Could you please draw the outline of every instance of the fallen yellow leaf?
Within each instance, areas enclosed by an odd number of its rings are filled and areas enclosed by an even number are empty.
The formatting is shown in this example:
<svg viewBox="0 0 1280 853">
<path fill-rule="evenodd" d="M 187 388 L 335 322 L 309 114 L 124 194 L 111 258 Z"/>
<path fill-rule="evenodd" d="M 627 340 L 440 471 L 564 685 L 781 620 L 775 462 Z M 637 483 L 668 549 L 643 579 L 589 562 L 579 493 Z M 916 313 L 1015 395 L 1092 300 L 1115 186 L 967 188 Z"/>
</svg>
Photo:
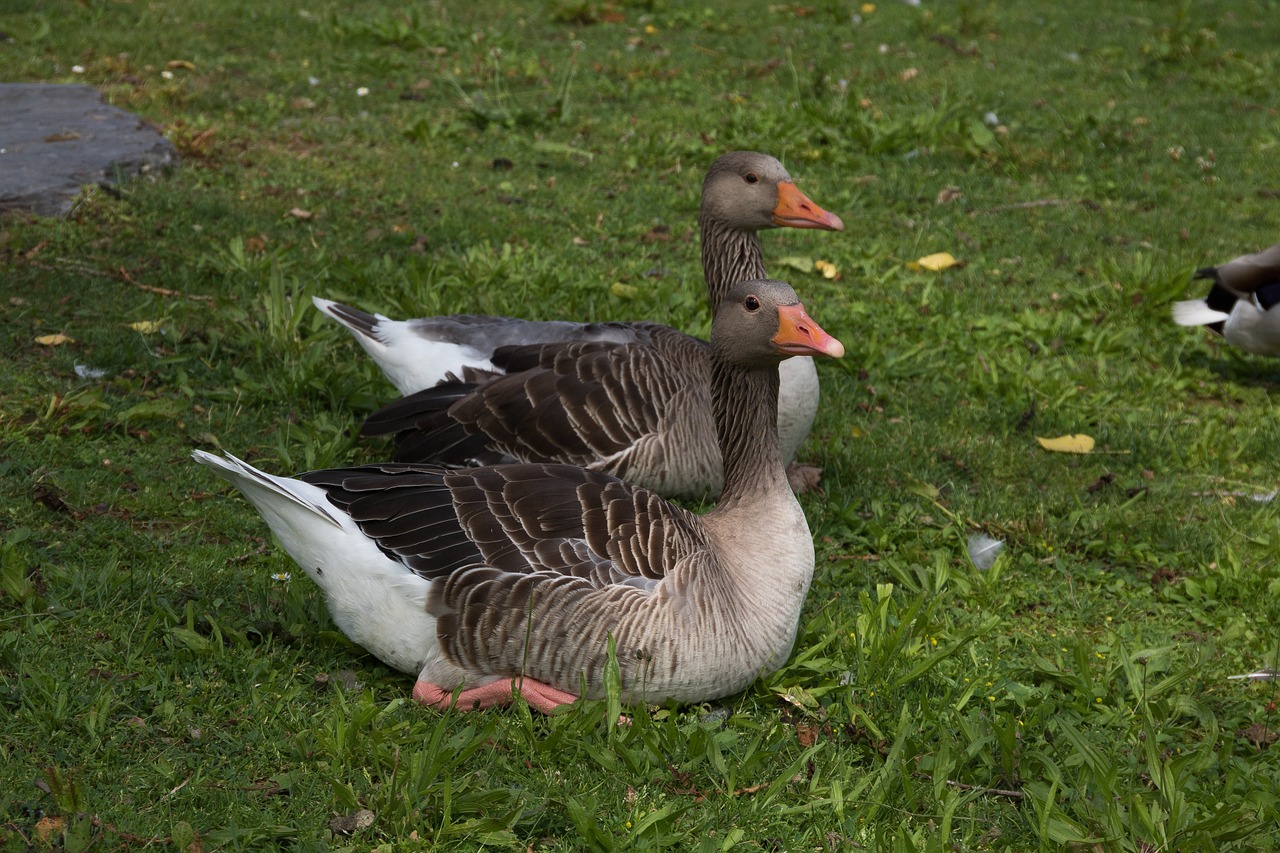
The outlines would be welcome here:
<svg viewBox="0 0 1280 853">
<path fill-rule="evenodd" d="M 52 334 L 39 336 L 34 339 L 37 344 L 44 346 L 58 346 L 75 342 L 73 338 L 61 333 Z"/>
<path fill-rule="evenodd" d="M 799 256 L 787 256 L 781 258 L 776 261 L 778 265 L 791 268 L 801 272 L 810 273 L 814 271 L 815 267 L 814 261 L 810 258 Z"/>
<path fill-rule="evenodd" d="M 823 260 L 819 260 L 814 263 L 814 267 L 820 272 L 825 279 L 832 280 L 839 277 L 839 271 L 835 264 Z"/>
<path fill-rule="evenodd" d="M 1095 442 L 1092 437 L 1082 434 L 1074 434 L 1051 438 L 1036 437 L 1036 439 L 1044 449 L 1055 452 L 1085 454 L 1092 452 Z"/>
<path fill-rule="evenodd" d="M 928 255 L 921 258 L 914 262 L 913 268 L 937 272 L 955 266 L 960 263 L 955 257 L 948 252 L 941 252 Z"/>
<path fill-rule="evenodd" d="M 129 324 L 129 328 L 141 334 L 153 334 L 157 332 L 161 329 L 161 325 L 160 321 L 150 320 L 144 320 Z"/>
</svg>

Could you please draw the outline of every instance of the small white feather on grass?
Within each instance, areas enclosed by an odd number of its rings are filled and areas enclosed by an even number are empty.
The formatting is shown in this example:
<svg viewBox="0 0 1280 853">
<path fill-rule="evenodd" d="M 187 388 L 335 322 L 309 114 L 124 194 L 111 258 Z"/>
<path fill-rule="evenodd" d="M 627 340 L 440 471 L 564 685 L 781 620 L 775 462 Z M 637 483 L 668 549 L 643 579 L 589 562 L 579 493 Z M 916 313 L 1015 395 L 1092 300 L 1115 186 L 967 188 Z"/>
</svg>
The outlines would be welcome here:
<svg viewBox="0 0 1280 853">
<path fill-rule="evenodd" d="M 976 568 L 980 570 L 987 570 L 992 566 L 1004 547 L 1004 542 L 982 534 L 975 534 L 968 538 L 967 544 L 969 557 Z"/>
</svg>

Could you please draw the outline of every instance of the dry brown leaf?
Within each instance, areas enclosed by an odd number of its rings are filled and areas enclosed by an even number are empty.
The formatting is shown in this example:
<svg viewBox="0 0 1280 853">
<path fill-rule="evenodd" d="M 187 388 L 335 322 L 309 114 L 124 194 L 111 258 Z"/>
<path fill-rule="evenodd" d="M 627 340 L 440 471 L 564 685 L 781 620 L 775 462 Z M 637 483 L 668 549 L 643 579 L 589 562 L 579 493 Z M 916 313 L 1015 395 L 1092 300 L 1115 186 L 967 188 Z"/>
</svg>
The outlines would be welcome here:
<svg viewBox="0 0 1280 853">
<path fill-rule="evenodd" d="M 301 220 L 310 220 L 313 216 L 312 212 L 298 207 L 293 207 L 288 213 L 288 215 Z"/>
<path fill-rule="evenodd" d="M 1256 722 L 1238 731 L 1238 735 L 1253 743 L 1256 747 L 1268 746 L 1280 739 L 1280 734 L 1272 727 Z"/>
<path fill-rule="evenodd" d="M 1044 449 L 1054 452 L 1066 453 L 1087 454 L 1092 452 L 1095 444 L 1094 439 L 1088 435 L 1080 434 L 1073 434 L 1050 438 L 1035 437 L 1037 441 Z"/>
<path fill-rule="evenodd" d="M 658 242 L 666 242 L 670 240 L 671 236 L 669 227 L 665 225 L 656 225 L 640 237 L 642 243 L 650 244 Z"/>
<path fill-rule="evenodd" d="M 908 82 L 916 78 L 919 73 L 918 69 L 914 67 L 911 67 L 906 69 L 899 74 L 899 79 L 903 82 Z"/>
<path fill-rule="evenodd" d="M 939 191 L 936 198 L 936 204 L 945 204 L 953 202 L 963 197 L 963 193 L 958 187 L 952 186 L 948 186 Z"/>
<path fill-rule="evenodd" d="M 823 469 L 821 468 L 793 461 L 786 469 L 786 475 L 790 486 L 795 494 L 803 494 L 816 488 L 821 480 Z"/>
<path fill-rule="evenodd" d="M 373 824 L 375 817 L 374 813 L 367 809 L 361 809 L 350 814 L 337 816 L 330 820 L 330 828 L 336 834 L 349 835 L 369 827 Z"/>
<path fill-rule="evenodd" d="M 44 346 L 59 346 L 70 343 L 75 343 L 74 339 L 62 333 L 37 336 L 34 340 L 37 344 Z"/>
<path fill-rule="evenodd" d="M 58 816 L 46 816 L 39 819 L 35 826 L 37 836 L 42 843 L 50 843 L 52 839 L 61 834 L 64 822 L 62 817 Z"/>
</svg>

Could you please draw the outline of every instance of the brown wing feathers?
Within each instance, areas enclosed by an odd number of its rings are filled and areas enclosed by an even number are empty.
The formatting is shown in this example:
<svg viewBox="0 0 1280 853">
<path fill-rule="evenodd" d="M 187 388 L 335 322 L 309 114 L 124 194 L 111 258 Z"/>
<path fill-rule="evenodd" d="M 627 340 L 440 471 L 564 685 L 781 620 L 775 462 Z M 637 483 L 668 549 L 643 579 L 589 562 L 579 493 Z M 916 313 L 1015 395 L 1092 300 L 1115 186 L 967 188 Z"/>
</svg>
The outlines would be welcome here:
<svg viewBox="0 0 1280 853">
<path fill-rule="evenodd" d="M 701 387 L 709 381 L 705 343 L 671 330 L 657 327 L 647 330 L 639 345 L 583 342 L 505 348 L 493 360 L 512 372 L 478 385 L 454 384 L 434 387 L 402 399 L 369 417 L 362 431 L 367 435 L 397 433 L 394 457 L 397 461 L 460 465 L 495 462 L 511 458 L 590 465 L 634 449 L 644 437 L 662 433 L 664 404 L 690 387 Z M 683 370 L 672 372 L 671 364 L 684 364 Z"/>
<path fill-rule="evenodd" d="M 658 496 L 605 475 L 565 465 L 522 464 L 454 471 L 424 466 L 388 464 L 312 472 L 300 478 L 325 489 L 330 501 L 347 513 L 381 550 L 421 576 L 434 580 L 453 577 L 468 567 L 487 566 L 506 575 L 564 575 L 581 577 L 592 586 L 606 586 L 632 577 L 661 578 L 683 554 L 706 546 L 689 513 L 667 504 Z"/>
</svg>

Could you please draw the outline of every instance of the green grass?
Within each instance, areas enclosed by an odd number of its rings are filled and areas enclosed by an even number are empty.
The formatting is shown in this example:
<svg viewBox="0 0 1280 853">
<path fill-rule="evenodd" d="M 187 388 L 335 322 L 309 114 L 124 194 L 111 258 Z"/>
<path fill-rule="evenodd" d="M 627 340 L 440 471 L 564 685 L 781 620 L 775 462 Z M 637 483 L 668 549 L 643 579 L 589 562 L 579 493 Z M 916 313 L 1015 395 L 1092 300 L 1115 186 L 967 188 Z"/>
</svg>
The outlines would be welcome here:
<svg viewBox="0 0 1280 853">
<path fill-rule="evenodd" d="M 1279 368 L 1168 321 L 1170 301 L 1203 292 L 1188 272 L 1275 243 L 1280 215 L 1280 65 L 1275 2 L 982 2 L 749 4 L 650 0 L 457 3 L 9 0 L 0 14 L 0 80 L 85 82 L 166 129 L 186 159 L 170 178 L 88 193 L 69 219 L 0 222 L 0 813 L 3 849 L 380 849 L 689 850 L 1274 849 L 1280 817 L 1277 686 L 1226 679 L 1280 661 L 1280 536 L 1276 505 L 1248 497 L 1275 489 Z M 394 392 L 345 334 L 309 307 L 314 293 L 399 316 L 468 311 L 552 318 L 659 319 L 702 334 L 707 328 L 694 227 L 700 174 L 717 153 L 739 147 L 781 156 L 809 196 L 846 219 L 844 234 L 767 233 L 766 259 L 850 353 L 822 370 L 825 403 L 803 458 L 825 468 L 823 491 L 804 497 L 820 560 L 792 662 L 744 694 L 703 708 L 635 710 L 631 727 L 611 727 L 605 702 L 547 720 L 520 708 L 462 716 L 423 711 L 407 700 L 411 684 L 347 642 L 329 621 L 317 591 L 273 544 L 250 506 L 188 460 L 190 447 L 227 448 L 277 472 L 373 460 L 386 449 L 355 440 L 355 426 Z M 1089 456 L 1047 454 L 1034 438 L 1081 432 L 1098 439 Z M 976 571 L 964 543 L 979 531 L 1007 545 L 992 569 Z M 965 263 L 939 274 L 910 269 L 908 261 L 945 250 Z M 780 264 L 786 257 L 834 262 L 836 282 Z M 33 339 L 58 331 L 76 342 L 44 348 Z M 78 378 L 75 363 L 106 371 L 100 380 Z"/>
</svg>

